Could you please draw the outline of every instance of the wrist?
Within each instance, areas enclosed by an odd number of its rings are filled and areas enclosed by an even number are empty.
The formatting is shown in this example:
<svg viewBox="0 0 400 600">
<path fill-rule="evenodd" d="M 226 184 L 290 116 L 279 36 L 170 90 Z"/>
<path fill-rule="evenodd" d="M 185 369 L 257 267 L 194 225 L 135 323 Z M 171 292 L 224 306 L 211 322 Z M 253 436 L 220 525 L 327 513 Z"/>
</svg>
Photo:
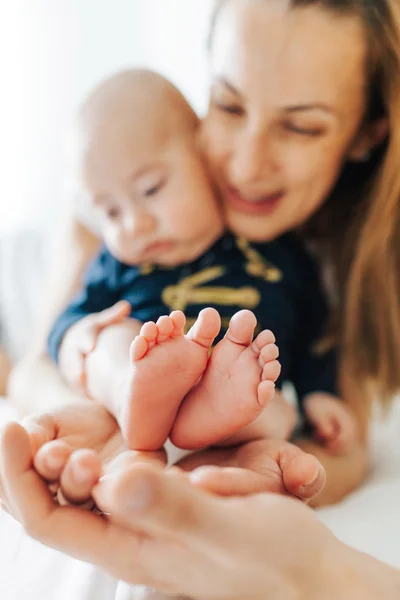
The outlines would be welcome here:
<svg viewBox="0 0 400 600">
<path fill-rule="evenodd" d="M 380 562 L 371 556 L 364 554 L 345 545 L 334 537 L 326 552 L 319 575 L 316 579 L 316 585 L 312 594 L 305 595 L 303 600 L 341 600 L 346 597 L 352 600 L 379 600 L 383 598 L 387 600 L 397 600 L 400 596 L 400 573 L 394 569 Z"/>
</svg>

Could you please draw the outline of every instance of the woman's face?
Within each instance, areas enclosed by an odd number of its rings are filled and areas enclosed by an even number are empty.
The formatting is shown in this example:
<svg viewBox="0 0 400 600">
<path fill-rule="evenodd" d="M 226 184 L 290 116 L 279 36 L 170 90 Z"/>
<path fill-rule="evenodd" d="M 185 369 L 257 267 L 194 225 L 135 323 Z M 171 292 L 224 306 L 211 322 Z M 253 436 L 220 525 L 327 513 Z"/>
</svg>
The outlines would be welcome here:
<svg viewBox="0 0 400 600">
<path fill-rule="evenodd" d="M 209 113 L 203 124 L 202 141 L 212 172 L 219 187 L 228 225 L 234 232 L 255 241 L 270 240 L 303 224 L 321 206 L 335 183 L 345 160 L 361 158 L 368 149 L 361 127 L 366 107 L 366 43 L 361 21 L 357 18 L 335 16 L 323 9 L 314 6 L 300 9 L 288 9 L 285 0 L 229 0 L 218 17 L 211 48 L 212 86 Z"/>
</svg>

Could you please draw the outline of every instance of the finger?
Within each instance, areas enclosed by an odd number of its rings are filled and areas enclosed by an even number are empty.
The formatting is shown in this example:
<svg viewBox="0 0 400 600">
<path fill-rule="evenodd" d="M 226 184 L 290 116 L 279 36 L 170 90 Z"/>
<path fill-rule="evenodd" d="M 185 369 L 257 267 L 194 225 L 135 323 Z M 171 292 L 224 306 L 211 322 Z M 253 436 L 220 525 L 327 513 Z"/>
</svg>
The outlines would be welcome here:
<svg viewBox="0 0 400 600">
<path fill-rule="evenodd" d="M 61 490 L 63 495 L 67 501 L 73 504 L 82 504 L 91 499 L 92 489 L 99 479 L 102 472 L 102 468 L 100 460 L 96 452 L 92 450 L 82 449 L 72 453 L 60 477 Z"/>
<path fill-rule="evenodd" d="M 243 496 L 266 492 L 281 494 L 285 494 L 286 492 L 281 476 L 266 476 L 247 469 L 235 468 L 221 468 L 210 466 L 205 466 L 197 469 L 188 475 L 193 484 L 211 493 L 223 496 Z"/>
<path fill-rule="evenodd" d="M 341 420 L 337 420 L 336 425 L 336 434 L 326 445 L 327 449 L 332 452 L 337 453 L 344 454 L 349 451 L 351 447 L 356 441 L 356 431 L 352 421 L 348 421 L 345 419 Z"/>
<path fill-rule="evenodd" d="M 99 333 L 105 328 L 119 323 L 128 318 L 131 312 L 131 306 L 128 301 L 123 300 L 111 307 L 91 316 L 87 327 L 84 328 L 81 335 L 79 345 L 80 349 L 84 354 L 88 354 L 95 349 Z"/>
<path fill-rule="evenodd" d="M 136 464 L 144 464 L 142 463 L 150 464 L 157 468 L 162 468 L 166 466 L 167 462 L 167 454 L 164 448 L 162 450 L 145 452 L 128 450 L 120 453 L 114 458 L 103 466 L 105 476 L 106 475 L 123 471 Z"/>
<path fill-rule="evenodd" d="M 19 498 L 15 493 L 15 483 L 18 483 L 22 473 L 32 468 L 33 462 L 32 449 L 28 433 L 23 427 L 16 423 L 11 422 L 3 430 L 0 443 L 1 447 L 0 459 L 1 463 L 1 471 L 3 483 L 8 500 L 8 506 L 14 517 L 24 524 L 23 516 L 19 510 Z M 43 486 L 47 486 L 43 481 Z M 27 499 L 23 500 L 27 503 Z"/>
<path fill-rule="evenodd" d="M 222 505 L 220 500 L 194 487 L 180 474 L 168 473 L 148 465 L 135 465 L 122 473 L 105 477 L 100 480 L 93 493 L 97 505 L 104 511 L 118 516 L 125 526 L 138 527 L 152 536 L 162 535 L 183 542 L 190 540 L 203 549 L 210 549 L 210 544 L 233 544 L 231 521 L 227 504 Z"/>
<path fill-rule="evenodd" d="M 64 552 L 80 560 L 86 561 L 112 571 L 112 560 L 111 547 L 116 556 L 134 552 L 139 556 L 141 549 L 140 539 L 133 536 L 124 536 L 121 532 L 116 530 L 100 516 L 74 508 L 61 508 L 54 503 L 46 484 L 32 467 L 32 457 L 28 434 L 18 423 L 9 423 L 5 429 L 1 441 L 1 465 L 18 519 L 32 537 L 51 547 Z M 132 580 L 135 576 L 134 562 L 132 563 Z M 138 582 L 143 574 L 143 568 L 138 573 Z M 79 535 L 79 543 L 76 542 Z"/>
<path fill-rule="evenodd" d="M 12 510 L 11 503 L 6 490 L 6 481 L 5 476 L 3 472 L 1 459 L 0 462 L 0 508 L 9 514 L 12 514 Z M 0 438 L 2 438 L 3 432 L 3 427 L 0 434 Z"/>
<path fill-rule="evenodd" d="M 109 308 L 104 310 L 97 315 L 96 320 L 96 324 L 103 328 L 120 322 L 126 319 L 130 315 L 132 308 L 128 301 L 123 300 L 118 302 L 113 306 Z"/>
<path fill-rule="evenodd" d="M 314 421 L 314 426 L 316 430 L 316 434 L 320 440 L 328 440 L 332 439 L 335 435 L 336 429 L 334 420 L 330 417 L 326 416 Z"/>
<path fill-rule="evenodd" d="M 84 360 L 86 356 L 95 350 L 96 344 L 98 336 L 102 328 L 96 323 L 88 323 L 85 328 L 82 328 L 78 344 L 78 348 L 80 355 L 80 360 L 74 361 L 76 362 L 75 369 L 77 373 L 80 372 L 80 380 L 83 376 L 82 371 L 82 360 Z"/>
<path fill-rule="evenodd" d="M 34 416 L 26 418 L 22 421 L 22 425 L 28 433 L 30 440 L 33 454 L 35 455 L 36 453 L 43 445 L 57 437 L 57 428 L 53 415 L 44 414 L 42 415 Z"/>
<path fill-rule="evenodd" d="M 46 480 L 49 482 L 57 481 L 60 477 L 63 470 L 66 465 L 73 450 L 66 442 L 59 440 L 55 440 L 46 443 L 40 448 L 34 458 L 34 465 L 39 474 Z"/>
<path fill-rule="evenodd" d="M 278 458 L 278 464 L 282 471 L 283 482 L 287 491 L 302 500 L 309 501 L 322 491 L 326 482 L 326 474 L 324 468 L 314 455 L 304 453 L 301 449 L 296 446 L 288 443 L 284 448 L 279 451 Z"/>
</svg>

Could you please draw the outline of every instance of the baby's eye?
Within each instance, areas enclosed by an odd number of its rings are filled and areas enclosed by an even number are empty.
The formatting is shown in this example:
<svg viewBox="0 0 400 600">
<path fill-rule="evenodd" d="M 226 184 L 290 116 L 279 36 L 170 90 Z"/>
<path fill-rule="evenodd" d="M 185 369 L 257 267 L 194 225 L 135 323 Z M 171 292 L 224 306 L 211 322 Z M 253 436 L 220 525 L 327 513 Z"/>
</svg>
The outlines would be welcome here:
<svg viewBox="0 0 400 600">
<path fill-rule="evenodd" d="M 107 208 L 106 211 L 107 217 L 111 220 L 115 220 L 119 218 L 120 214 L 120 209 L 117 207 L 109 207 L 111 208 Z"/>
<path fill-rule="evenodd" d="M 144 191 L 143 193 L 145 197 L 152 197 L 156 195 L 164 186 L 166 182 L 166 179 L 163 179 L 152 185 L 147 187 Z"/>
</svg>

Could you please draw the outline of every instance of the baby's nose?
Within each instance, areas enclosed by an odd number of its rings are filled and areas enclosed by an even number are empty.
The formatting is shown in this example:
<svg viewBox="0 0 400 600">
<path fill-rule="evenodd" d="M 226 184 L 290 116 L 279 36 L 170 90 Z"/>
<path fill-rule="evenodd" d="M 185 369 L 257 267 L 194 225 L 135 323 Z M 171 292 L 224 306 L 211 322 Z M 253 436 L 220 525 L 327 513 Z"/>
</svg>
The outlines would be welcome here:
<svg viewBox="0 0 400 600">
<path fill-rule="evenodd" d="M 124 228 L 127 234 L 138 235 L 142 234 L 147 233 L 153 230 L 155 226 L 155 220 L 149 212 L 140 210 L 127 215 L 124 218 Z"/>
</svg>

